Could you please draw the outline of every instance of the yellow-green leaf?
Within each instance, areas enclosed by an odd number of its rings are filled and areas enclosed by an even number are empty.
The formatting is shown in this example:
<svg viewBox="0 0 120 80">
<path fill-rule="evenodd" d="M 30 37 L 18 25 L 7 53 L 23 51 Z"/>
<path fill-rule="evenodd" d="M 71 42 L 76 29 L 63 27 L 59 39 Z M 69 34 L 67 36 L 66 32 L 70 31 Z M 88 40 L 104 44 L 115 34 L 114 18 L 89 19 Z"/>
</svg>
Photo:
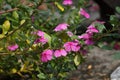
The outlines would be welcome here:
<svg viewBox="0 0 120 80">
<path fill-rule="evenodd" d="M 24 24 L 26 20 L 21 20 L 20 23 L 20 25 Z"/>
<path fill-rule="evenodd" d="M 27 67 L 29 63 L 30 62 L 26 61 L 25 62 L 21 67 L 20 71 L 22 72 L 26 72 Z"/>
<path fill-rule="evenodd" d="M 0 72 L 4 72 L 3 69 L 0 69 Z"/>
<path fill-rule="evenodd" d="M 64 11 L 64 7 L 57 2 L 55 2 L 55 4 L 59 10 Z"/>
<path fill-rule="evenodd" d="M 3 34 L 6 34 L 10 28 L 10 21 L 8 20 L 6 20 L 3 24 L 2 30 L 3 28 Z"/>
<path fill-rule="evenodd" d="M 80 55 L 76 55 L 74 59 L 74 62 L 77 67 L 80 63 L 81 61 L 81 59 Z"/>
<path fill-rule="evenodd" d="M 11 73 L 17 73 L 17 71 L 14 67 L 11 71 Z"/>
<path fill-rule="evenodd" d="M 3 38 L 5 35 L 4 34 L 0 34 L 0 38 Z"/>
<path fill-rule="evenodd" d="M 15 11 L 14 10 L 12 16 L 16 19 L 20 18 L 19 17 L 18 13 Z"/>
</svg>

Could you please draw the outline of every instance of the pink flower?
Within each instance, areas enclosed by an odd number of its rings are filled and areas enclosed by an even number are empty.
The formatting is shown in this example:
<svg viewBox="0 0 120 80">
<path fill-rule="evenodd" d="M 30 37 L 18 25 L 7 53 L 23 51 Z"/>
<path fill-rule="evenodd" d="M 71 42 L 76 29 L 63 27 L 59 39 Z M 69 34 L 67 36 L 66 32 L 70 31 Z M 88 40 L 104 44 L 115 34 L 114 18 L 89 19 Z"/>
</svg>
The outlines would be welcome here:
<svg viewBox="0 0 120 80">
<path fill-rule="evenodd" d="M 43 62 L 47 62 L 51 60 L 52 60 L 53 52 L 53 51 L 48 49 L 48 50 L 43 51 L 41 54 L 41 61 Z"/>
<path fill-rule="evenodd" d="M 91 34 L 92 33 L 98 33 L 99 31 L 92 25 L 90 25 L 87 30 L 86 32 Z"/>
<path fill-rule="evenodd" d="M 102 24 L 106 23 L 104 22 L 106 21 L 102 21 L 96 20 L 95 22 Z"/>
<path fill-rule="evenodd" d="M 72 5 L 73 4 L 72 0 L 64 0 L 63 3 L 63 5 Z"/>
<path fill-rule="evenodd" d="M 39 30 L 38 29 L 37 34 L 39 37 L 44 37 L 44 32 Z"/>
<path fill-rule="evenodd" d="M 61 50 L 57 50 L 54 52 L 54 56 L 57 57 L 66 56 L 67 54 L 67 52 L 63 49 L 59 49 Z"/>
<path fill-rule="evenodd" d="M 115 50 L 120 50 L 120 43 L 118 42 L 116 42 L 113 47 Z"/>
<path fill-rule="evenodd" d="M 16 44 L 12 45 L 11 45 L 7 47 L 9 49 L 7 50 L 14 51 L 17 49 L 18 49 L 18 45 Z"/>
<path fill-rule="evenodd" d="M 80 37 L 79 35 L 78 38 L 83 39 L 88 39 L 92 37 L 92 34 L 86 33 L 84 35 L 83 33 Z"/>
<path fill-rule="evenodd" d="M 85 44 L 90 45 L 94 44 L 93 40 L 90 38 L 91 39 L 86 39 L 85 42 Z"/>
<path fill-rule="evenodd" d="M 65 50 L 69 52 L 72 51 L 76 52 L 79 51 L 79 50 L 81 47 L 78 42 L 66 42 L 63 47 L 65 48 Z"/>
<path fill-rule="evenodd" d="M 73 33 L 71 31 L 67 31 L 68 36 L 71 37 L 73 36 Z"/>
<path fill-rule="evenodd" d="M 89 52 L 88 51 L 83 49 L 84 50 L 82 50 L 79 52 L 83 55 L 85 55 Z"/>
<path fill-rule="evenodd" d="M 79 13 L 85 17 L 86 18 L 90 18 L 90 16 L 82 7 L 79 12 Z"/>
<path fill-rule="evenodd" d="M 45 43 L 49 41 L 43 37 L 41 37 L 37 39 L 33 42 L 36 44 L 37 43 L 47 44 Z"/>
<path fill-rule="evenodd" d="M 66 30 L 67 28 L 67 26 L 70 26 L 66 23 L 62 23 L 58 25 L 57 25 L 55 29 L 53 30 L 57 32 L 58 31 Z"/>
</svg>

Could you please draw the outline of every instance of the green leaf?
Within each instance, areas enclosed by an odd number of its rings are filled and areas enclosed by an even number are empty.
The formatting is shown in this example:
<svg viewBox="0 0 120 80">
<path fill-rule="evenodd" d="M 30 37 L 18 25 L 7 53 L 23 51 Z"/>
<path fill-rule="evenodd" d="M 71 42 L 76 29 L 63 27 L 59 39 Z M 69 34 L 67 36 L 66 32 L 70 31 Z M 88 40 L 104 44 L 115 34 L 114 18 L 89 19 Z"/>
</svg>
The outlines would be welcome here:
<svg viewBox="0 0 120 80">
<path fill-rule="evenodd" d="M 63 32 L 58 33 L 58 37 L 64 42 L 67 42 L 69 39 L 69 37 L 66 32 L 63 31 Z"/>
<path fill-rule="evenodd" d="M 20 17 L 19 16 L 17 12 L 18 11 L 14 11 L 12 15 L 16 20 Z"/>
<path fill-rule="evenodd" d="M 24 24 L 26 20 L 25 21 L 24 19 L 20 21 L 20 25 Z"/>
<path fill-rule="evenodd" d="M 115 15 L 111 15 L 110 18 L 110 23 L 113 25 L 111 26 L 115 26 L 118 25 L 119 21 L 117 17 Z"/>
<path fill-rule="evenodd" d="M 14 17 L 11 17 L 7 16 L 6 19 L 8 19 L 8 20 L 13 22 L 14 23 L 18 23 L 18 21 L 14 19 L 12 18 Z"/>
<path fill-rule="evenodd" d="M 36 76 L 40 79 L 45 79 L 46 78 L 44 73 L 41 73 Z"/>
<path fill-rule="evenodd" d="M 50 36 L 46 33 L 44 33 L 45 40 L 46 38 L 48 41 L 49 47 L 51 47 L 51 36 Z"/>
<path fill-rule="evenodd" d="M 119 14 L 120 12 L 120 7 L 116 7 L 116 10 Z"/>
<path fill-rule="evenodd" d="M 10 28 L 10 21 L 8 20 L 6 20 L 3 24 L 2 30 L 3 28 L 3 33 L 6 34 Z"/>
<path fill-rule="evenodd" d="M 106 29 L 104 25 L 102 24 L 97 23 L 96 25 L 98 30 L 99 30 L 100 33 L 104 30 Z"/>
<path fill-rule="evenodd" d="M 80 55 L 76 55 L 74 59 L 74 62 L 77 67 L 80 63 L 81 61 L 81 59 Z"/>
</svg>

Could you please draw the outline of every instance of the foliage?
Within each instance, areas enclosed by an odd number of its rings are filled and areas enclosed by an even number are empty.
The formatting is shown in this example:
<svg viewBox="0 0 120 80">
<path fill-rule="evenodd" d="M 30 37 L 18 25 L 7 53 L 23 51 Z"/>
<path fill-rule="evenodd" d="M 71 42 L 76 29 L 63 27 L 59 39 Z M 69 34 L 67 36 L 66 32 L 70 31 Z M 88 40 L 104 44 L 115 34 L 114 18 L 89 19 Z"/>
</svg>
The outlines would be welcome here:
<svg viewBox="0 0 120 80">
<path fill-rule="evenodd" d="M 83 22 L 86 18 L 82 16 L 86 16 L 85 12 L 84 11 L 82 15 L 80 12 L 80 8 L 85 7 L 84 4 L 87 4 L 88 2 L 84 0 L 78 0 L 78 3 L 76 3 L 72 5 L 70 3 L 66 5 L 61 4 L 66 0 L 10 0 L 0 0 L 0 10 L 1 8 L 0 15 L 0 73 L 3 74 L 10 75 L 11 78 L 15 77 L 11 75 L 17 74 L 22 78 L 23 78 L 27 79 L 26 74 L 31 78 L 35 80 L 39 79 L 40 80 L 62 80 L 66 79 L 67 73 L 72 70 L 76 69 L 78 65 L 84 61 L 84 57 L 83 57 L 88 51 L 92 45 L 97 44 L 97 41 L 103 41 L 105 36 L 105 38 L 109 36 L 118 36 L 116 32 L 116 34 L 112 34 L 111 32 L 116 30 L 116 26 L 120 25 L 115 17 L 116 16 L 111 16 L 111 24 L 114 25 L 113 30 L 103 33 L 103 30 L 105 30 L 105 26 L 99 22 L 95 22 L 88 27 L 85 33 L 79 35 L 75 35 L 76 33 L 76 29 L 82 21 Z M 56 55 L 55 55 L 54 51 L 57 51 Z M 118 7 L 117 10 L 119 10 Z M 57 31 L 55 29 L 56 27 Z M 67 46 L 64 45 L 69 45 Z"/>
</svg>

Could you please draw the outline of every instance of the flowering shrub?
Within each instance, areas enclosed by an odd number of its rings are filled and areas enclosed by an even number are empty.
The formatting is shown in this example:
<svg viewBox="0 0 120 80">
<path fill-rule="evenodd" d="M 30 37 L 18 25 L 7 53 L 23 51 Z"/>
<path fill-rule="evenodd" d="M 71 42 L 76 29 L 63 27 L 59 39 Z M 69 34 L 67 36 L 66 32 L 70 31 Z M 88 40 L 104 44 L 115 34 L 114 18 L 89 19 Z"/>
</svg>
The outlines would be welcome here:
<svg viewBox="0 0 120 80">
<path fill-rule="evenodd" d="M 82 8 L 86 6 L 83 5 L 89 3 L 85 0 L 78 0 L 77 4 L 72 0 L 32 0 L 13 0 L 2 0 L 0 3 L 2 6 L 0 13 L 0 45 L 0 73 L 3 74 L 10 75 L 10 77 L 14 78 L 13 74 L 14 75 L 16 76 L 16 75 L 26 79 L 31 78 L 35 80 L 39 79 L 41 80 L 43 79 L 48 80 L 62 80 L 66 79 L 67 73 L 72 70 L 76 69 L 78 65 L 84 61 L 84 60 L 83 56 L 86 55 L 89 49 L 92 45 L 96 44 L 98 40 L 104 36 L 103 30 L 105 30 L 104 23 L 104 22 L 97 21 L 93 22 L 89 27 L 88 25 L 86 32 L 82 34 L 76 35 L 76 30 L 79 24 L 86 19 L 90 19 L 90 14 Z M 28 77 L 24 76 L 26 75 L 30 76 Z M 109 32 L 108 30 L 107 35 Z"/>
</svg>

